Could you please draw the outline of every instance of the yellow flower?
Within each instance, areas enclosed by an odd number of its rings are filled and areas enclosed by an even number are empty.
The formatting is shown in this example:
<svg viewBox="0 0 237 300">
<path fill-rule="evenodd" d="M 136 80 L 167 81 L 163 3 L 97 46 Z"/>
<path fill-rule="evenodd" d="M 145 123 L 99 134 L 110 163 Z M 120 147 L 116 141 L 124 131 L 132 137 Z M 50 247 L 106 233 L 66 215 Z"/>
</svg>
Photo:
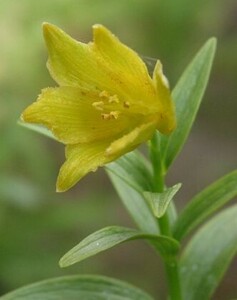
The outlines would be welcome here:
<svg viewBox="0 0 237 300">
<path fill-rule="evenodd" d="M 30 123 L 40 124 L 50 129 L 57 139 L 66 145 L 66 160 L 60 170 L 57 181 L 57 192 L 65 191 L 77 183 L 84 175 L 114 160 L 137 147 L 141 143 L 150 139 L 156 129 L 165 134 L 171 133 L 175 126 L 175 120 L 174 111 L 167 80 L 163 74 L 161 62 L 157 60 L 152 79 L 149 75 L 145 64 L 135 52 L 123 44 L 107 29 L 101 25 L 93 25 L 93 42 L 86 44 L 77 41 L 73 39 L 57 27 L 46 22 L 43 26 L 44 36 L 49 53 L 48 68 L 51 75 L 60 87 L 43 89 L 37 100 L 24 111 L 22 115 L 23 121 Z"/>
</svg>

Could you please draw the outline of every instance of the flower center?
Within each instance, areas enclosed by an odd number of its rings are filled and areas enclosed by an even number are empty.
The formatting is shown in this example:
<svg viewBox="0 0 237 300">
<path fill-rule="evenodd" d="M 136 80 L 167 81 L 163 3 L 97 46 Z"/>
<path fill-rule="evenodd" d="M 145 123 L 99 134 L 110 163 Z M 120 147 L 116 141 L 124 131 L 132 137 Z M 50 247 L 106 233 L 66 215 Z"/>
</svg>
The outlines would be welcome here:
<svg viewBox="0 0 237 300">
<path fill-rule="evenodd" d="M 114 94 L 115 95 L 111 95 L 108 91 L 105 90 L 99 93 L 99 95 L 100 101 L 96 101 L 92 103 L 92 106 L 97 110 L 101 112 L 101 116 L 103 120 L 110 120 L 114 119 L 117 120 L 122 112 L 123 109 L 129 109 L 130 107 L 130 102 L 128 101 L 121 101 L 121 99 L 119 99 L 118 95 Z"/>
</svg>

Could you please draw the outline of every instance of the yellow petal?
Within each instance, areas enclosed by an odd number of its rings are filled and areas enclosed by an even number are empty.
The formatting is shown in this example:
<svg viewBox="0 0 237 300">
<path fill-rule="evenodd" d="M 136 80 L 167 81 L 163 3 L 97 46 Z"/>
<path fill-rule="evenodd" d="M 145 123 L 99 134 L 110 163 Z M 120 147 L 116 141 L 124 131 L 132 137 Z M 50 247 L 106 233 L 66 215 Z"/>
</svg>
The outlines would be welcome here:
<svg viewBox="0 0 237 300">
<path fill-rule="evenodd" d="M 22 114 L 22 119 L 26 122 L 31 123 L 35 123 L 43 125 L 50 129 L 57 138 L 62 142 L 66 144 L 87 143 L 92 141 L 109 139 L 110 138 L 115 137 L 125 131 L 127 132 L 130 128 L 136 124 L 137 120 L 123 114 L 117 116 L 109 115 L 117 112 L 111 112 L 107 114 L 102 111 L 97 110 L 94 104 L 98 103 L 101 99 L 97 99 L 94 94 L 71 87 L 60 87 L 58 88 L 48 88 L 43 90 L 37 101 L 28 107 Z M 105 119 L 106 114 L 111 118 Z"/>
<path fill-rule="evenodd" d="M 104 27 L 100 25 L 94 26 L 94 43 L 85 44 L 77 41 L 72 38 L 56 26 L 47 23 L 43 25 L 44 35 L 49 54 L 48 67 L 51 75 L 58 84 L 64 86 L 77 86 L 92 90 L 107 91 L 112 95 L 117 94 L 124 102 L 129 101 L 141 106 L 140 110 L 149 111 L 157 110 L 158 103 L 155 99 L 155 90 L 154 85 L 148 73 L 146 66 L 137 54 L 132 50 L 123 44 L 108 30 Z"/>
<path fill-rule="evenodd" d="M 84 176 L 89 172 L 94 171 L 99 167 L 111 161 L 111 159 L 105 156 L 105 150 L 108 146 L 108 142 L 95 142 L 97 143 L 84 144 L 68 145 L 66 148 L 66 161 L 62 166 L 59 173 L 57 181 L 57 192 L 63 192 L 67 190 L 73 186 Z"/>
<path fill-rule="evenodd" d="M 158 102 L 160 102 L 162 106 L 160 115 L 161 119 L 159 123 L 158 124 L 157 128 L 161 133 L 168 134 L 172 132 L 175 129 L 176 125 L 175 111 L 174 106 L 169 88 L 168 80 L 166 78 L 163 73 L 162 66 L 161 62 L 158 60 L 155 67 L 153 74 L 153 80 L 155 84 L 158 98 Z"/>
<path fill-rule="evenodd" d="M 84 176 L 88 173 L 92 171 L 96 171 L 97 168 L 106 164 L 116 159 L 127 152 L 131 151 L 143 142 L 149 139 L 153 134 L 155 130 L 156 126 L 156 122 L 151 122 L 142 125 L 136 128 L 128 134 L 117 140 L 111 143 L 109 140 L 105 141 L 101 141 L 85 144 L 66 145 L 66 160 L 60 170 L 57 181 L 57 191 L 62 192 L 67 190 L 73 186 Z"/>
<path fill-rule="evenodd" d="M 141 85 L 150 92 L 154 94 L 154 92 L 150 76 L 149 76 L 147 68 L 145 64 L 136 52 L 131 49 L 121 42 L 116 36 L 111 33 L 108 29 L 101 25 L 94 25 L 93 27 L 94 49 L 100 54 L 107 64 L 112 65 L 115 72 L 123 75 L 120 79 L 126 81 L 131 81 L 134 86 L 139 89 Z"/>
<path fill-rule="evenodd" d="M 98 57 L 100 57 L 104 60 L 103 64 L 107 64 L 112 66 L 114 73 L 118 75 L 118 84 L 121 84 L 121 88 L 125 90 L 130 100 L 131 101 L 144 106 L 145 102 L 147 107 L 155 104 L 154 99 L 155 94 L 155 90 L 151 79 L 148 72 L 147 68 L 145 64 L 135 51 L 134 51 L 119 41 L 119 39 L 108 30 L 108 29 L 101 25 L 93 25 L 94 50 L 99 53 Z"/>
<path fill-rule="evenodd" d="M 142 143 L 150 139 L 152 136 L 154 132 L 157 125 L 155 121 L 143 124 L 139 127 L 137 127 L 127 134 L 111 143 L 107 149 L 106 150 L 106 155 L 112 159 L 113 160 L 114 160 L 120 156 L 130 151 L 131 151 L 137 147 Z"/>
<path fill-rule="evenodd" d="M 47 65 L 51 75 L 56 82 L 60 85 L 69 86 L 78 86 L 90 89 L 99 89 L 103 90 L 107 88 L 108 76 L 101 67 L 97 65 L 95 54 L 91 51 L 91 47 L 86 44 L 76 41 L 60 29 L 52 24 L 44 23 L 43 28 L 44 36 L 48 50 L 49 57 Z"/>
</svg>

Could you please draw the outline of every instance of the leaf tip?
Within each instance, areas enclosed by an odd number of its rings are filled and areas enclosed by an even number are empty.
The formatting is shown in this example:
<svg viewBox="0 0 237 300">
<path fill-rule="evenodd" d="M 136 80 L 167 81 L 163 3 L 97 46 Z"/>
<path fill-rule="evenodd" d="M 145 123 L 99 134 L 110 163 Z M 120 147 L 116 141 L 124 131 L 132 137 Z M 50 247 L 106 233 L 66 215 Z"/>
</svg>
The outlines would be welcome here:
<svg viewBox="0 0 237 300">
<path fill-rule="evenodd" d="M 58 263 L 60 268 L 64 268 L 69 266 L 69 264 L 65 261 L 64 257 L 65 256 L 61 257 Z"/>
<path fill-rule="evenodd" d="M 206 47 L 210 49 L 210 51 L 214 54 L 216 50 L 217 44 L 217 39 L 216 37 L 212 37 L 208 39 L 206 43 Z"/>
</svg>

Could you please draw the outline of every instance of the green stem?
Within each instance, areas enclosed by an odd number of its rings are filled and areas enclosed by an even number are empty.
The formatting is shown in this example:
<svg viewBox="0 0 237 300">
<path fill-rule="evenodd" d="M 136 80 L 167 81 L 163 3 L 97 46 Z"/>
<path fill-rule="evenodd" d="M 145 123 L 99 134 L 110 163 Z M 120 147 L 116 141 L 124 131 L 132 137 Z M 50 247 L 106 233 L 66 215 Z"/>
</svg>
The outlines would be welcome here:
<svg viewBox="0 0 237 300">
<path fill-rule="evenodd" d="M 153 168 L 153 191 L 158 193 L 162 193 L 165 189 L 165 174 L 164 167 L 162 163 L 162 159 L 160 151 L 159 138 L 158 134 L 155 133 L 151 141 L 150 150 L 150 157 L 152 162 Z M 171 262 L 164 262 L 165 266 L 166 273 L 168 285 L 170 300 L 182 300 L 181 292 L 179 275 L 179 271 L 177 257 L 174 257 Z M 169 218 L 167 212 L 166 212 L 164 216 L 158 219 L 159 226 L 161 234 L 172 237 L 172 231 L 171 231 Z"/>
</svg>

